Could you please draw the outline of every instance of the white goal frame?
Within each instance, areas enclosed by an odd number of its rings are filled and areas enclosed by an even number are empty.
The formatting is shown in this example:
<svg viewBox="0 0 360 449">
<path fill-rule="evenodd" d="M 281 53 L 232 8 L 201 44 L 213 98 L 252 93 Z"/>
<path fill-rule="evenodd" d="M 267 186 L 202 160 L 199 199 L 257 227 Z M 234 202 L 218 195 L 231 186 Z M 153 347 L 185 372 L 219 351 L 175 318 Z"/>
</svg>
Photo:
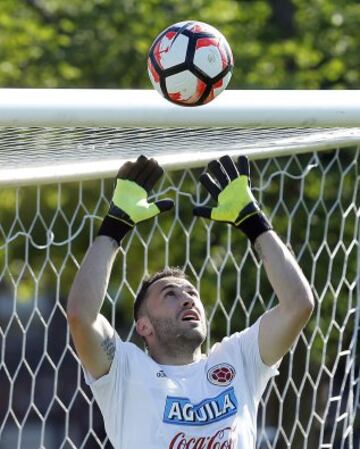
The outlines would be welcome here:
<svg viewBox="0 0 360 449">
<path fill-rule="evenodd" d="M 335 304 L 329 330 L 302 334 L 296 346 L 285 359 L 285 366 L 291 376 L 279 389 L 274 379 L 265 394 L 259 412 L 258 449 L 298 448 L 295 439 L 302 438 L 302 449 L 314 449 L 307 446 L 308 434 L 318 425 L 319 449 L 357 449 L 353 445 L 358 442 L 355 426 L 360 420 L 360 203 L 360 91 L 225 91 L 211 103 L 202 107 L 181 107 L 165 101 L 154 90 L 38 89 L 0 89 L 0 367 L 0 389 L 5 386 L 8 408 L 5 416 L 0 416 L 0 449 L 2 436 L 20 449 L 31 433 L 26 427 L 30 414 L 36 415 L 40 431 L 39 442 L 48 449 L 74 449 L 92 447 L 109 448 L 109 442 L 92 427 L 98 417 L 93 399 L 84 389 L 80 368 L 77 364 L 76 390 L 66 405 L 55 390 L 48 407 L 36 404 L 37 377 L 46 362 L 54 371 L 55 386 L 62 381 L 58 372 L 65 357 L 76 358 L 67 332 L 62 355 L 54 361 L 50 353 L 51 337 L 48 331 L 54 311 L 65 318 L 62 273 L 69 264 L 75 272 L 83 255 L 72 247 L 83 232 L 87 238 L 87 246 L 93 240 L 102 212 L 102 206 L 109 201 L 110 181 L 123 163 L 155 148 L 153 155 L 166 170 L 166 175 L 155 194 L 174 194 L 178 201 L 207 202 L 196 181 L 201 169 L 212 159 L 224 154 L 249 156 L 254 168 L 254 190 L 276 227 L 277 214 L 285 214 L 289 224 L 282 231 L 282 238 L 290 245 L 296 240 L 292 233 L 299 209 L 304 208 L 307 219 L 304 242 L 298 242 L 295 254 L 300 264 L 309 257 L 314 266 L 308 270 L 309 280 L 314 283 L 325 252 L 330 266 L 337 263 L 341 252 L 344 258 L 344 278 L 337 287 L 329 269 L 323 290 L 315 292 L 318 308 L 314 319 L 316 324 L 321 321 L 321 306 L 333 295 Z M 141 276 L 152 270 L 150 254 L 153 241 L 164 239 L 163 264 L 171 262 L 171 241 L 173 229 L 177 225 L 184 234 L 185 267 L 190 271 L 199 288 L 205 268 L 193 268 L 191 236 L 197 226 L 203 226 L 205 255 L 216 280 L 215 300 L 208 318 L 211 325 L 222 312 L 228 333 L 237 306 L 244 311 L 247 325 L 254 321 L 253 310 L 260 306 L 265 310 L 275 299 L 262 298 L 261 267 L 251 247 L 246 242 L 240 243 L 239 250 L 246 264 L 252 264 L 256 275 L 254 299 L 241 298 L 241 280 L 237 285 L 234 307 L 229 310 L 223 304 L 221 286 L 226 261 L 233 260 L 235 272 L 242 276 L 244 268 L 232 253 L 232 243 L 236 238 L 230 227 L 224 227 L 223 247 L 213 258 L 212 233 L 216 233 L 214 226 L 202 220 L 192 221 L 183 215 L 180 207 L 175 209 L 173 225 L 164 232 L 158 219 L 143 232 L 136 229 L 125 243 L 120 254 L 122 270 L 119 286 L 109 292 L 105 302 L 112 324 L 116 324 L 116 305 L 123 290 L 133 299 L 139 284 L 130 283 L 126 271 L 131 245 L 143 248 L 144 257 Z M 44 352 L 35 368 L 28 363 L 26 354 L 31 325 L 37 320 L 45 327 L 43 337 Z M 71 409 L 80 396 L 89 415 L 89 429 L 84 439 L 77 443 L 71 432 Z M 57 401 L 64 412 L 64 439 L 58 444 L 46 439 L 50 410 Z M 55 272 L 54 309 L 46 319 L 42 315 L 42 276 L 47 269 Z M 21 371 L 31 380 L 30 405 L 19 419 L 13 405 Z M 320 338 L 325 348 L 324 366 L 318 376 L 310 375 L 310 354 L 312 345 Z M 340 234 L 346 224 L 355 233 L 352 239 L 341 234 L 338 243 L 332 243 L 326 233 L 334 214 L 341 218 Z M 73 217 L 69 218 L 62 202 L 64 193 L 70 184 L 77 185 L 78 204 Z M 332 205 L 327 190 L 327 175 L 335 169 L 340 191 L 345 184 L 348 191 L 346 202 L 339 192 Z M 307 203 L 305 183 L 310 172 L 317 169 L 319 173 L 319 198 Z M 281 425 L 290 390 L 296 405 L 294 429 L 283 429 Z M 12 335 L 17 333 L 21 343 L 21 362 L 12 370 L 8 361 Z M 334 329 L 339 332 L 338 349 L 332 370 L 326 364 L 326 348 Z M 329 377 L 328 396 L 321 414 L 315 399 L 323 375 Z M 296 354 L 300 347 L 304 352 L 304 380 L 300 382 L 292 377 Z M 310 229 L 319 209 L 325 236 L 312 244 Z M 302 390 L 313 388 L 314 394 L 307 421 L 300 408 Z M 20 297 L 22 284 L 30 280 L 33 295 L 29 308 L 23 313 Z M 266 404 L 280 403 L 278 415 L 279 428 L 268 422 Z M 55 200 L 53 216 L 46 222 L 44 197 L 49 187 Z M 14 200 L 13 214 L 6 214 L 8 222 L 3 223 L 1 198 Z M 344 313 L 336 299 L 343 289 L 349 289 L 348 309 Z M 42 267 L 31 267 L 32 251 L 42 252 L 46 261 Z M 34 204 L 32 217 L 23 216 L 22 197 L 29 198 Z M 346 260 L 355 257 L 357 278 L 351 282 Z M 297 185 L 299 200 L 290 197 L 286 190 L 289 180 Z M 66 248 L 67 253 L 57 268 L 52 251 Z M 348 347 L 342 347 L 342 337 L 350 325 L 354 327 Z M 90 208 L 85 201 L 92 189 L 95 185 L 98 196 Z M 37 226 L 44 227 L 44 238 L 40 243 L 32 237 Z M 60 237 L 56 222 L 61 219 L 69 235 Z M 271 181 L 278 182 L 280 193 L 268 192 Z M 337 378 L 339 365 L 344 371 L 344 382 Z M 349 192 L 349 178 L 353 184 L 353 198 Z M 185 182 L 192 188 L 191 194 L 183 186 Z M 128 338 L 132 338 L 134 328 L 130 326 Z M 275 198 L 275 204 L 268 204 L 269 198 Z M 339 444 L 339 432 L 343 432 L 343 438 Z M 10 435 L 17 434 L 15 444 Z M 328 430 L 329 423 L 335 430 Z"/>
<path fill-rule="evenodd" d="M 0 126 L 88 126 L 167 127 L 198 126 L 277 127 L 283 126 L 312 127 L 357 127 L 360 121 L 360 90 L 345 91 L 335 90 L 271 90 L 253 91 L 227 90 L 205 107 L 180 107 L 164 100 L 160 95 L 153 90 L 53 89 L 0 89 Z"/>
<path fill-rule="evenodd" d="M 285 135 L 280 139 L 266 140 L 257 145 L 240 142 L 227 145 L 227 153 L 233 156 L 244 150 L 250 158 L 261 158 L 278 156 L 282 154 L 324 150 L 335 147 L 339 148 L 360 142 L 360 91 L 307 91 L 301 90 L 225 91 L 211 103 L 203 107 L 180 107 L 162 99 L 158 93 L 152 90 L 51 89 L 0 89 L 0 127 L 4 129 L 65 129 L 71 132 L 78 128 L 151 129 L 202 128 L 213 128 L 230 127 L 248 129 L 294 128 L 317 129 L 315 138 L 311 135 Z M 95 177 L 109 178 L 114 176 L 118 167 L 123 163 L 126 150 L 119 145 L 113 157 L 102 158 L 100 153 L 98 159 L 66 162 L 59 160 L 55 168 L 54 163 L 32 167 L 19 163 L 10 170 L 6 161 L 0 159 L 0 185 L 42 184 L 56 181 L 86 180 Z M 186 147 L 177 152 L 176 147 L 180 143 L 171 141 L 176 158 L 164 152 L 156 155 L 160 163 L 169 170 L 203 166 L 220 152 L 211 147 L 204 153 L 193 152 Z M 5 138 L 5 145 L 11 145 L 12 141 Z"/>
</svg>

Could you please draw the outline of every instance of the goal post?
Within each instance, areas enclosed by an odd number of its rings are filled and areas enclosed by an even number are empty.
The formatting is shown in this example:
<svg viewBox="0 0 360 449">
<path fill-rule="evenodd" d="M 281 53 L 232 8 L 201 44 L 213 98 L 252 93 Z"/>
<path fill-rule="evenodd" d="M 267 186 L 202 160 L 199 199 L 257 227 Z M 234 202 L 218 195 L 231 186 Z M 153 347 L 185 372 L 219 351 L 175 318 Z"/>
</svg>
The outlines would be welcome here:
<svg viewBox="0 0 360 449">
<path fill-rule="evenodd" d="M 251 245 L 231 227 L 193 218 L 191 211 L 194 204 L 205 204 L 210 200 L 197 181 L 208 160 L 226 154 L 247 154 L 250 158 L 254 193 L 282 239 L 293 251 L 312 287 L 316 303 L 314 314 L 294 346 L 282 362 L 279 376 L 271 381 L 261 401 L 258 418 L 258 449 L 307 448 L 355 449 L 359 446 L 360 410 L 360 127 L 360 100 L 358 91 L 226 91 L 210 105 L 197 108 L 182 108 L 168 103 L 154 92 L 138 91 L 0 89 L 0 449 L 7 448 L 110 448 L 98 409 L 88 388 L 84 383 L 79 363 L 71 344 L 65 314 L 66 300 L 72 280 L 87 249 L 94 238 L 111 196 L 114 175 L 122 163 L 143 153 L 157 158 L 167 171 L 153 195 L 173 197 L 176 210 L 137 227 L 126 239 L 116 260 L 103 310 L 122 338 L 139 343 L 134 333 L 132 303 L 143 277 L 165 266 L 176 265 L 184 268 L 198 289 L 205 303 L 210 332 L 204 350 L 217 340 L 252 323 L 277 302 Z"/>
</svg>

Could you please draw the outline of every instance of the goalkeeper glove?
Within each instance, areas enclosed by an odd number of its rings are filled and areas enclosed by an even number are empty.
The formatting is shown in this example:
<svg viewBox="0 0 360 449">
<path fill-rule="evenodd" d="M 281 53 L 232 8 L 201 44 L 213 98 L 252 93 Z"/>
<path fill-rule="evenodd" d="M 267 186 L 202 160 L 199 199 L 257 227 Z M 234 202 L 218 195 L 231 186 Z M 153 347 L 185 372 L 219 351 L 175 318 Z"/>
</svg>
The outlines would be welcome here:
<svg viewBox="0 0 360 449">
<path fill-rule="evenodd" d="M 261 210 L 251 191 L 250 180 L 250 172 L 248 160 L 246 156 L 239 156 L 237 168 L 230 157 L 226 155 L 217 160 L 211 161 L 208 165 L 208 170 L 215 178 L 217 182 L 207 173 L 201 175 L 199 180 L 215 201 L 219 204 L 212 208 L 201 206 L 194 208 L 194 215 L 211 219 L 215 221 L 228 223 L 232 224 L 246 234 L 253 245 L 258 236 L 264 232 L 272 229 L 271 225 Z"/>
<path fill-rule="evenodd" d="M 163 170 L 154 159 L 149 159 L 142 155 L 134 162 L 126 162 L 120 169 L 117 175 L 116 181 L 116 185 L 108 213 L 105 217 L 97 235 L 106 235 L 112 237 L 119 244 L 124 235 L 137 224 L 152 218 L 163 212 L 172 208 L 174 204 L 172 200 L 167 199 L 149 203 L 148 200 L 148 195 L 150 191 L 163 174 Z"/>
</svg>

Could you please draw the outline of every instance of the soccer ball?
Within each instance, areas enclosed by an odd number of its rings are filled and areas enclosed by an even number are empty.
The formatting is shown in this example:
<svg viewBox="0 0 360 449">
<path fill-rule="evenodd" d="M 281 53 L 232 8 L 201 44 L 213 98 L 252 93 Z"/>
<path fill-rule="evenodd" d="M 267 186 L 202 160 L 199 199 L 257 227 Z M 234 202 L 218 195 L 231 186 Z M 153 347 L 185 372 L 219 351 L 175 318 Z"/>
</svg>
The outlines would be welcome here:
<svg viewBox="0 0 360 449">
<path fill-rule="evenodd" d="M 225 89 L 230 80 L 233 67 L 233 57 L 231 49 L 224 36 L 215 28 L 202 22 L 188 21 L 174 24 L 163 31 L 155 40 L 150 48 L 147 65 L 150 79 L 155 89 L 168 100 L 181 106 L 196 106 L 205 104 L 211 101 Z"/>
</svg>

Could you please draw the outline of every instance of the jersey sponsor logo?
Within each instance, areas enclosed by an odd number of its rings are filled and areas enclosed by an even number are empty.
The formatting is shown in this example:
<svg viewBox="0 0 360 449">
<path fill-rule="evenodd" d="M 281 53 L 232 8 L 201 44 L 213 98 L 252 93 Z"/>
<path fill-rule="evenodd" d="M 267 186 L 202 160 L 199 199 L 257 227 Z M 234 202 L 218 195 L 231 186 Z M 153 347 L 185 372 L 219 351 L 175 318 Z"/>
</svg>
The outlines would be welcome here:
<svg viewBox="0 0 360 449">
<path fill-rule="evenodd" d="M 156 374 L 157 377 L 159 378 L 163 378 L 167 377 L 166 373 L 162 370 L 159 370 Z"/>
<path fill-rule="evenodd" d="M 175 435 L 170 442 L 169 449 L 236 449 L 237 442 L 235 429 L 229 427 L 225 427 L 215 432 L 209 436 L 201 436 L 195 437 L 187 435 L 185 432 L 180 432 Z"/>
<path fill-rule="evenodd" d="M 170 424 L 186 425 L 191 426 L 198 426 L 207 425 L 227 418 L 237 413 L 238 405 L 233 386 L 215 397 L 204 400 L 197 404 L 193 404 L 188 398 L 176 397 L 167 397 L 163 417 L 163 422 Z"/>
<path fill-rule="evenodd" d="M 227 363 L 223 363 L 216 365 L 209 369 L 207 374 L 207 378 L 209 382 L 215 385 L 220 386 L 227 386 L 231 383 L 234 378 L 236 374 L 234 367 Z"/>
</svg>

